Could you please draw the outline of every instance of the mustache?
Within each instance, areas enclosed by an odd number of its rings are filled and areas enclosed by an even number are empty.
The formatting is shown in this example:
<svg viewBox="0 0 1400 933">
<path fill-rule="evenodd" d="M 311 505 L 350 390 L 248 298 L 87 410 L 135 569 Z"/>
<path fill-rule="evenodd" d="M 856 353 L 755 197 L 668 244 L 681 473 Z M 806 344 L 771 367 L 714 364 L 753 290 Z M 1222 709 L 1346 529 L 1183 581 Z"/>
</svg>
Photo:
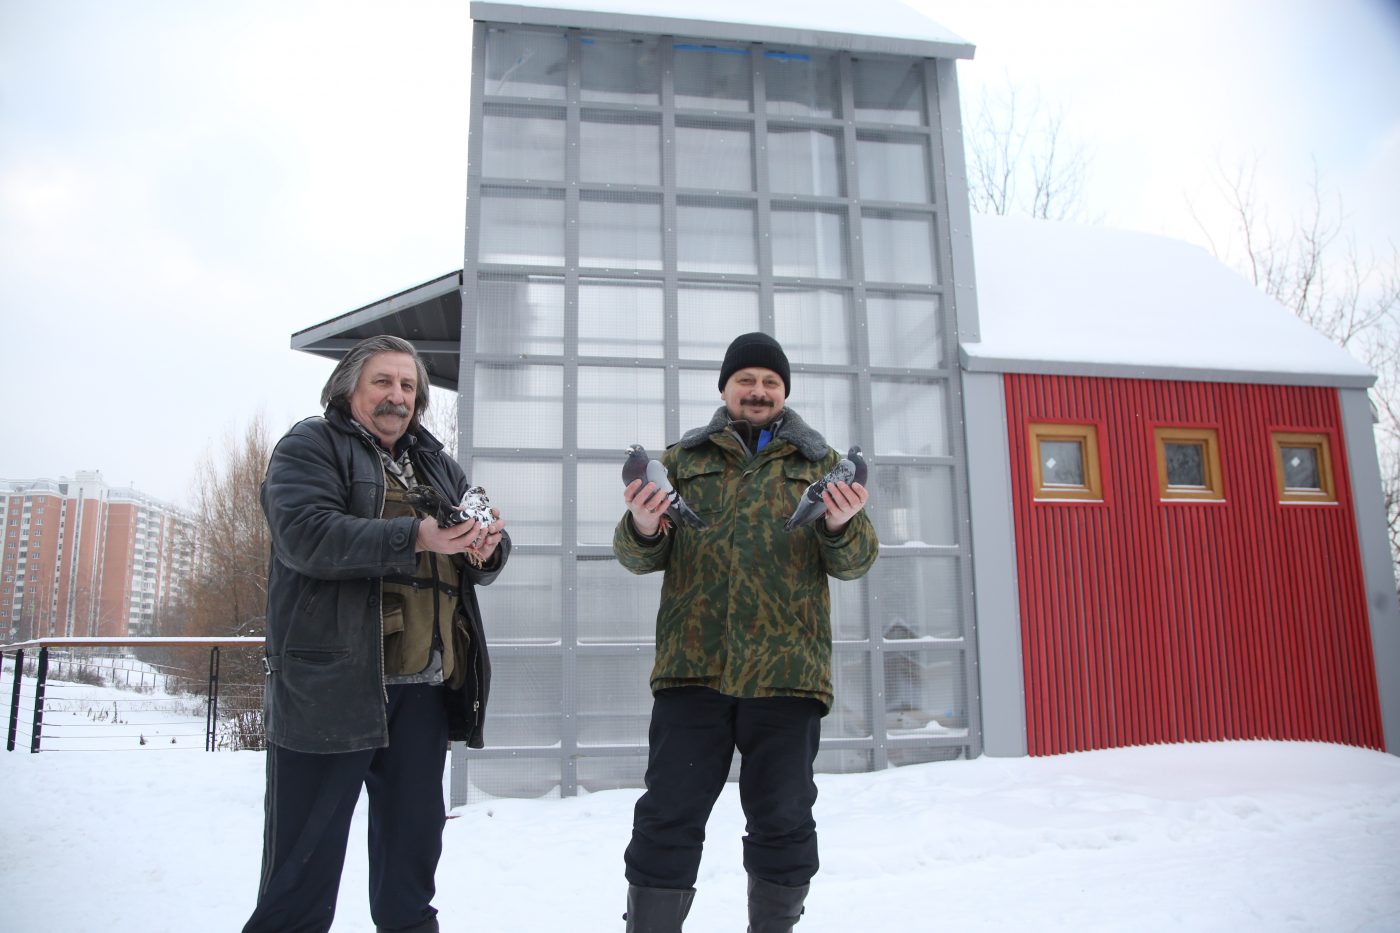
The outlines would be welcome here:
<svg viewBox="0 0 1400 933">
<path fill-rule="evenodd" d="M 408 406 L 401 404 L 384 401 L 377 405 L 372 413 L 375 416 L 394 415 L 400 417 L 408 417 L 412 414 Z"/>
<path fill-rule="evenodd" d="M 775 407 L 774 400 L 767 398 L 755 398 L 751 399 L 745 399 L 741 400 L 741 404 L 772 408 Z"/>
</svg>

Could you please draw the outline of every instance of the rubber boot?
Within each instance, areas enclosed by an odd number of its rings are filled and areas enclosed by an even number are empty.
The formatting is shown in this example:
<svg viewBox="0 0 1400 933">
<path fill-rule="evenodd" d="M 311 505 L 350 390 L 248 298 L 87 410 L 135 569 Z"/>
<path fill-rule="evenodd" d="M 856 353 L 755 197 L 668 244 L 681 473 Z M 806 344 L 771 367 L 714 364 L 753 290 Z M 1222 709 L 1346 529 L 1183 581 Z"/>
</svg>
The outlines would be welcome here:
<svg viewBox="0 0 1400 933">
<path fill-rule="evenodd" d="M 789 933 L 804 913 L 803 904 L 809 890 L 810 885 L 792 887 L 775 884 L 750 875 L 748 881 L 748 895 L 749 933 Z"/>
<path fill-rule="evenodd" d="M 626 933 L 681 933 L 683 923 L 689 912 L 695 893 L 695 888 L 678 889 L 658 888 L 630 885 L 627 894 L 626 928 Z"/>
</svg>

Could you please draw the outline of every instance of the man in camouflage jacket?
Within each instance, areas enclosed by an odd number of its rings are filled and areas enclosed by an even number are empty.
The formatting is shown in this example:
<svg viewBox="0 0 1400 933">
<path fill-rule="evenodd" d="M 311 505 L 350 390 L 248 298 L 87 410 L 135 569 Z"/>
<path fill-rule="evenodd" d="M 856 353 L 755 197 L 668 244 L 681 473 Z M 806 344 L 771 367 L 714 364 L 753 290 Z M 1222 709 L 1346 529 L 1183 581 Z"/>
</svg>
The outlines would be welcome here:
<svg viewBox="0 0 1400 933">
<path fill-rule="evenodd" d="M 859 484 L 834 483 L 824 495 L 826 514 L 790 533 L 783 528 L 806 488 L 833 468 L 841 455 L 786 405 L 791 372 L 783 350 L 772 337 L 756 332 L 737 337 L 726 352 L 719 383 L 724 404 L 708 424 L 688 432 L 661 459 L 678 494 L 705 521 L 705 528 L 674 526 L 665 515 L 670 500 L 651 483 L 632 482 L 623 493 L 629 509 L 615 530 L 613 549 L 621 564 L 634 573 L 664 571 L 651 685 L 654 694 L 646 790 L 636 806 L 632 839 L 625 856 L 629 883 L 627 931 L 653 933 L 679 931 L 693 898 L 707 818 L 726 780 L 735 748 L 743 755 L 739 791 L 748 822 L 743 857 L 749 877 L 749 920 L 751 933 L 786 933 L 797 922 L 818 858 L 812 807 L 817 793 L 812 773 L 823 717 L 833 700 L 829 576 L 849 581 L 865 574 L 876 559 L 879 541 L 863 507 L 869 495 Z"/>
</svg>

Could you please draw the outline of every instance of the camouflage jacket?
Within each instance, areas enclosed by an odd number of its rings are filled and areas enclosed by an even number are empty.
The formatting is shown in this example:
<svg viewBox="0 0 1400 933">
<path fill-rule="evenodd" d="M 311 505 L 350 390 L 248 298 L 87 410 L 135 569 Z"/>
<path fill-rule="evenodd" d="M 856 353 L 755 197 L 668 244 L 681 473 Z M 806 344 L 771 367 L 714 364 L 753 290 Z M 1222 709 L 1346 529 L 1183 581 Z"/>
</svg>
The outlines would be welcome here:
<svg viewBox="0 0 1400 933">
<path fill-rule="evenodd" d="M 614 532 L 613 551 L 622 565 L 635 574 L 665 570 L 656 628 L 656 658 L 650 682 L 653 691 L 681 685 L 703 685 L 737 697 L 808 696 L 819 700 L 828 712 L 832 702 L 832 643 L 828 575 L 847 581 L 864 575 L 876 560 L 879 540 L 864 509 L 836 536 L 828 535 L 821 519 L 788 534 L 783 527 L 808 485 L 828 472 L 841 456 L 788 408 L 777 436 L 752 458 L 721 407 L 709 424 L 686 433 L 662 458 L 675 488 L 709 526 L 698 530 L 681 525 L 650 544 L 639 538 L 626 512 Z"/>
</svg>

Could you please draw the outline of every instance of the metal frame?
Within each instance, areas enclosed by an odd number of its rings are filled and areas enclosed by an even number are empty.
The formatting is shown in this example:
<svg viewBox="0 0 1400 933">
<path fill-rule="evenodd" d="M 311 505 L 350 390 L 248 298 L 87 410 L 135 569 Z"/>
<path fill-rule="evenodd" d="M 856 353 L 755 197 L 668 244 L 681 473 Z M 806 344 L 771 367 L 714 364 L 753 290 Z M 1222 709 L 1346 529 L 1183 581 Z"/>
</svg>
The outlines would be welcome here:
<svg viewBox="0 0 1400 933">
<path fill-rule="evenodd" d="M 971 295 L 970 237 L 960 135 L 948 138 L 959 122 L 952 61 L 923 61 L 925 112 L 923 126 L 855 121 L 852 45 L 835 52 L 842 100 L 838 118 L 800 117 L 767 113 L 764 44 L 751 41 L 730 43 L 748 51 L 754 97 L 750 111 L 698 111 L 675 107 L 671 37 L 659 36 L 660 103 L 654 106 L 580 100 L 582 37 L 635 38 L 634 34 L 532 25 L 526 31 L 566 36 L 568 53 L 564 100 L 486 95 L 487 32 L 510 24 L 480 20 L 501 5 L 476 3 L 473 40 L 465 255 L 461 283 L 462 321 L 460 367 L 458 373 L 460 459 L 470 475 L 475 457 L 562 464 L 561 539 L 558 545 L 516 544 L 516 555 L 548 555 L 560 559 L 561 643 L 554 646 L 493 644 L 496 657 L 560 656 L 563 704 L 559 747 L 453 748 L 452 804 L 468 799 L 467 771 L 473 759 L 559 759 L 561 794 L 577 793 L 577 757 L 645 756 L 645 746 L 579 746 L 575 690 L 580 657 L 651 655 L 651 644 L 579 644 L 577 606 L 579 559 L 611 559 L 610 547 L 577 544 L 578 464 L 616 460 L 617 451 L 582 449 L 577 445 L 579 279 L 641 280 L 661 285 L 664 317 L 663 352 L 660 358 L 589 357 L 588 366 L 655 369 L 663 372 L 666 438 L 673 440 L 692 425 L 680 423 L 681 371 L 718 370 L 717 361 L 680 357 L 678 294 L 682 283 L 744 284 L 758 291 L 762 330 L 774 332 L 773 293 L 784 285 L 839 289 L 850 295 L 857 333 L 864 333 L 867 290 L 938 297 L 945 358 L 926 368 L 872 368 L 867 341 L 857 339 L 850 365 L 794 364 L 793 372 L 853 376 L 856 439 L 867 450 L 873 449 L 872 378 L 911 377 L 942 385 L 949 449 L 947 456 L 879 457 L 879 465 L 947 468 L 951 472 L 957 537 L 954 546 L 883 548 L 881 561 L 936 555 L 957 558 L 963 637 L 959 640 L 891 641 L 871 630 L 867 641 L 836 641 L 834 663 L 857 656 L 869 658 L 871 737 L 824 739 L 822 751 L 850 749 L 869 752 L 873 769 L 888 766 L 891 749 L 972 757 L 982 752 L 972 588 L 971 532 L 960 372 L 955 352 L 962 309 L 958 297 Z M 475 447 L 475 367 L 479 364 L 522 364 L 521 356 L 477 352 L 478 301 L 477 281 L 491 274 L 557 276 L 564 282 L 564 337 L 561 355 L 530 356 L 528 363 L 562 367 L 564 389 L 562 446 L 554 450 Z M 883 721 L 885 656 L 891 651 L 950 658 L 961 668 L 968 721 L 966 737 L 889 738 Z M 563 193 L 565 234 L 563 267 L 482 263 L 482 189 Z M 660 198 L 662 270 L 589 268 L 581 277 L 579 263 L 579 203 L 591 193 Z M 565 178 L 536 181 L 483 176 L 485 111 L 500 105 L 562 113 L 565 126 Z M 753 205 L 756 228 L 757 272 L 749 274 L 679 272 L 677 214 L 687 198 L 717 198 Z M 587 184 L 580 180 L 580 120 L 583 111 L 625 116 L 654 115 L 661 127 L 660 186 Z M 675 131 L 678 118 L 743 125 L 752 131 L 754 189 L 748 193 L 678 188 Z M 847 273 L 841 280 L 775 276 L 772 271 L 772 212 L 775 206 L 840 209 L 846 216 Z M 768 133 L 775 126 L 838 131 L 843 142 L 844 196 L 772 195 L 768 171 Z M 927 216 L 933 224 L 935 284 L 866 283 L 862 219 L 872 209 Z M 859 188 L 858 131 L 924 139 L 930 162 L 930 203 L 864 201 Z M 865 618 L 873 620 L 875 595 L 867 584 L 863 591 Z M 509 713 L 493 705 L 495 717 Z"/>
</svg>

